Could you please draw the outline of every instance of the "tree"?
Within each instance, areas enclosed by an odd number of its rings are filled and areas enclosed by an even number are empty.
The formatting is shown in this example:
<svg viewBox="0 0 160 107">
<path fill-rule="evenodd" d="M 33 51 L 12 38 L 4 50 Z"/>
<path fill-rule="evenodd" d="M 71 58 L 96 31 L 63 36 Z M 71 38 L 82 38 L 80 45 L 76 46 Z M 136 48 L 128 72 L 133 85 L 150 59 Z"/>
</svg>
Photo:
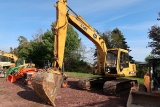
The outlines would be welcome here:
<svg viewBox="0 0 160 107">
<path fill-rule="evenodd" d="M 153 41 L 148 43 L 148 47 L 151 47 L 152 49 L 151 54 L 156 55 L 160 55 L 160 27 L 156 25 L 151 26 L 151 29 L 149 29 L 149 36 L 148 34 L 149 39 L 150 39 Z M 159 15 L 160 18 L 160 12 L 158 13 Z M 156 19 L 159 20 L 159 18 Z"/>
<path fill-rule="evenodd" d="M 151 47 L 152 49 L 151 53 L 154 55 L 160 55 L 160 27 L 156 25 L 154 25 L 154 27 L 153 25 L 149 31 L 149 36 L 148 34 L 149 39 L 153 39 L 151 40 L 153 41 L 148 43 L 148 47 Z"/>
<path fill-rule="evenodd" d="M 26 40 L 28 39 L 23 36 L 19 36 L 17 40 L 19 42 L 19 46 L 13 50 L 13 53 L 19 57 L 20 58 L 24 59 L 24 57 L 27 53 L 27 51 L 25 49 L 29 44 L 28 40 Z"/>
<path fill-rule="evenodd" d="M 53 54 L 54 46 L 53 48 L 54 40 L 54 31 L 53 29 L 55 25 L 55 23 L 52 23 L 52 30 L 47 30 L 44 34 L 41 29 L 39 30 L 37 34 L 32 35 L 33 39 L 28 42 L 27 40 L 27 44 L 25 46 L 21 44 L 25 43 L 25 37 L 19 37 L 22 39 L 19 39 L 20 42 L 18 47 L 13 50 L 19 55 L 17 56 L 19 56 L 24 58 L 27 62 L 31 61 L 36 64 L 36 67 L 42 67 L 43 65 L 43 61 L 50 60 L 48 61 L 52 62 Z M 90 67 L 84 60 L 84 56 L 85 55 L 81 54 L 85 52 L 85 46 L 81 43 L 81 39 L 80 39 L 78 34 L 73 28 L 71 25 L 68 25 L 66 37 L 65 49 L 64 56 L 64 64 L 65 70 L 69 71 L 86 72 L 87 72 L 92 69 Z M 21 48 L 22 47 L 24 48 Z"/>
<path fill-rule="evenodd" d="M 81 54 L 79 53 L 79 49 L 81 45 L 81 39 L 80 39 L 78 34 L 69 23 L 67 30 L 67 36 L 66 40 L 65 49 L 64 56 L 65 54 L 64 60 L 64 64 L 66 65 L 64 65 L 66 70 L 71 71 L 77 71 L 79 70 L 75 69 L 79 67 L 79 62 L 81 59 Z"/>
<path fill-rule="evenodd" d="M 120 48 L 124 49 L 129 50 L 129 45 L 128 47 L 126 40 L 125 42 L 126 38 L 125 40 L 124 36 L 118 28 L 115 28 L 111 33 L 111 42 L 112 46 L 110 47 L 115 48 Z"/>
<path fill-rule="evenodd" d="M 33 39 L 29 43 L 25 37 L 21 36 L 18 38 L 19 42 L 19 47 L 13 50 L 16 51 L 19 57 L 23 57 L 27 61 L 31 61 L 37 65 L 38 66 L 42 66 L 42 62 L 45 60 L 50 60 L 48 61 L 52 62 L 53 54 L 54 46 L 53 48 L 54 40 L 54 31 L 52 30 L 47 30 L 44 34 L 41 29 L 39 29 L 37 34 L 32 35 Z M 66 43 L 65 48 L 65 52 L 64 63 L 68 63 L 66 65 L 70 63 L 68 62 L 72 62 L 70 65 L 74 65 L 73 63 L 73 61 L 80 61 L 81 57 L 80 52 L 79 54 L 78 50 L 81 44 L 81 39 L 79 39 L 78 33 L 75 31 L 71 25 L 68 25 Z M 52 27 L 54 27 L 54 23 L 53 22 Z M 22 45 L 25 43 L 27 43 L 26 45 Z"/>
<path fill-rule="evenodd" d="M 111 42 L 112 46 L 110 47 L 115 48 L 121 48 L 129 51 L 130 52 L 131 51 L 129 46 L 128 45 L 126 41 L 126 37 L 125 39 L 124 36 L 121 31 L 117 28 L 115 28 L 111 33 Z M 129 59 L 130 61 L 134 61 L 132 56 L 129 55 Z"/>
<path fill-rule="evenodd" d="M 131 48 L 127 45 L 126 38 L 125 40 L 124 36 L 118 28 L 114 28 L 116 29 L 113 29 L 113 31 L 107 31 L 104 33 L 100 33 L 101 36 L 104 40 L 106 44 L 106 46 L 108 49 L 115 48 L 120 48 L 128 50 L 129 52 L 132 51 L 128 48 Z M 95 51 L 94 57 L 98 56 L 97 55 L 97 48 Z M 129 59 L 131 60 L 134 58 L 131 56 L 129 56 Z"/>
<path fill-rule="evenodd" d="M 160 20 L 160 16 L 160 12 L 159 13 L 158 12 L 159 18 L 156 19 L 159 20 Z"/>
<path fill-rule="evenodd" d="M 106 31 L 105 33 L 101 34 L 100 34 L 104 41 L 105 41 L 106 45 L 106 46 L 108 49 L 112 48 L 111 39 L 112 41 L 112 35 L 111 31 Z"/>
<path fill-rule="evenodd" d="M 124 36 L 118 28 L 116 28 L 111 31 L 107 31 L 104 33 L 100 33 L 101 36 L 104 40 L 108 49 L 115 48 L 120 48 L 125 49 L 130 51 L 129 48 L 131 48 L 127 45 L 126 38 L 124 38 Z"/>
<path fill-rule="evenodd" d="M 34 40 L 30 41 L 30 45 L 28 45 L 27 49 L 29 53 L 28 56 L 29 57 L 25 59 L 27 59 L 33 61 L 33 63 L 35 63 L 37 67 L 41 67 L 45 64 L 42 63 L 47 60 L 51 61 L 50 62 L 52 61 L 53 53 L 53 38 L 54 36 L 52 31 L 50 30 L 48 30 L 44 33 L 43 34 L 38 32 L 34 37 L 35 37 Z"/>
<path fill-rule="evenodd" d="M 146 62 L 150 61 L 148 60 L 155 57 L 148 55 L 145 59 Z"/>
<path fill-rule="evenodd" d="M 51 30 L 47 30 L 44 34 L 41 29 L 39 29 L 37 34 L 32 35 L 33 38 L 34 39 L 29 42 L 27 40 L 24 36 L 20 36 L 18 39 L 19 43 L 19 46 L 18 47 L 14 49 L 14 53 L 16 53 L 16 54 L 19 58 L 24 59 L 25 59 L 27 63 L 28 62 L 32 61 L 34 63 L 38 66 L 42 66 L 42 62 L 43 60 L 47 60 L 51 59 L 51 56 L 53 56 L 53 34 Z"/>
<path fill-rule="evenodd" d="M 26 38 L 23 36 L 19 36 L 17 41 L 19 41 L 19 45 L 22 45 L 26 43 L 27 42 L 28 42 L 27 38 Z"/>
</svg>

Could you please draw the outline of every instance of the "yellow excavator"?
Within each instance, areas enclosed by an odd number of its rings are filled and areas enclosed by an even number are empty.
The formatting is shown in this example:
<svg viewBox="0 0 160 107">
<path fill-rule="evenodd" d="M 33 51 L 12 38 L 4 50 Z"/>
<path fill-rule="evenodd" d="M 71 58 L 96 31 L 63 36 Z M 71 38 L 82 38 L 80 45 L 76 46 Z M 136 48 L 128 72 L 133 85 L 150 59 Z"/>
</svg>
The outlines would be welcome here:
<svg viewBox="0 0 160 107">
<path fill-rule="evenodd" d="M 19 58 L 15 55 L 14 54 L 5 52 L 6 53 L 4 53 L 1 55 L 12 59 L 13 59 L 13 60 L 15 63 L 18 59 Z"/>
<path fill-rule="evenodd" d="M 5 76 L 6 72 L 6 71 L 8 68 L 15 67 L 16 63 L 18 59 L 18 57 L 13 54 L 5 52 L 0 50 L 0 55 L 4 57 L 6 57 L 12 59 L 13 59 L 14 64 L 13 62 L 12 64 L 12 61 L 8 62 L 0 62 L 0 66 L 1 68 L 0 72 L 1 76 L 0 77 L 5 77 L 6 75 Z"/>
<path fill-rule="evenodd" d="M 13 54 L 5 52 L 0 50 L 0 55 L 6 57 L 13 59 L 14 63 L 9 63 L 5 66 L 11 67 L 9 66 L 15 66 L 16 61 L 18 60 L 17 56 L 16 56 Z"/>
<path fill-rule="evenodd" d="M 26 66 L 27 66 L 31 63 L 25 63 L 25 60 L 22 60 L 18 58 L 15 54 L 6 52 L 2 51 L 4 52 L 1 52 L 1 56 L 7 57 L 13 60 L 14 64 L 12 62 L 12 65 L 17 66 L 21 65 Z M 32 64 L 32 66 L 35 66 L 35 64 Z"/>
<path fill-rule="evenodd" d="M 139 87 L 132 87 L 128 100 L 127 105 L 127 107 L 160 107 L 160 58 L 152 58 L 151 60 L 150 58 L 148 63 L 149 67 L 148 71 L 144 76 L 144 84 L 139 85 Z"/>
<path fill-rule="evenodd" d="M 68 23 L 72 25 L 83 34 L 96 45 L 97 50 L 97 66 L 95 71 L 94 74 L 98 74 L 101 75 L 102 82 L 104 83 L 103 89 L 106 94 L 116 94 L 123 90 L 124 89 L 129 88 L 138 82 L 134 80 L 120 79 L 115 79 L 118 77 L 132 76 L 136 76 L 136 68 L 135 64 L 130 63 L 129 58 L 128 51 L 123 49 L 115 48 L 117 49 L 107 49 L 105 42 L 95 29 L 90 26 L 82 17 L 78 15 L 68 6 L 67 5 L 67 0 L 58 0 L 55 5 L 56 9 L 56 23 L 54 29 L 54 56 L 53 60 L 52 67 L 47 70 L 47 72 L 40 72 L 36 73 L 34 78 L 33 79 L 32 84 L 33 88 L 38 95 L 46 102 L 53 105 L 54 107 L 54 101 L 58 92 L 62 82 L 63 72 L 63 63 L 64 53 L 66 38 L 66 34 Z M 87 89 L 89 85 L 89 89 L 90 87 L 92 79 L 88 80 L 80 80 L 78 84 L 80 88 Z"/>
<path fill-rule="evenodd" d="M 19 59 L 15 54 L 2 51 L 0 51 L 0 55 L 6 57 L 11 58 L 9 59 L 13 60 L 14 63 L 10 63 L 7 65 L 5 65 L 9 67 L 6 67 L 10 69 L 3 70 L 0 72 L 2 75 L 2 77 L 8 76 L 8 74 L 12 74 L 14 71 L 14 73 L 18 71 L 20 68 L 25 67 L 26 68 L 27 67 L 31 67 L 32 65 L 32 67 L 36 65 L 32 63 L 25 63 L 25 60 Z"/>
</svg>

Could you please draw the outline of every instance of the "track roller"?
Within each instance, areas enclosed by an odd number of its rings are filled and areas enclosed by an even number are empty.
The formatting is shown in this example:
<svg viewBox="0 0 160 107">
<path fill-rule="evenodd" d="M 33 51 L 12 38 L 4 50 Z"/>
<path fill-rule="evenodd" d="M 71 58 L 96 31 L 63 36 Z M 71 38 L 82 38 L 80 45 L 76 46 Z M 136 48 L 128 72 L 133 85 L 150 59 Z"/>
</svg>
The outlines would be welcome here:
<svg viewBox="0 0 160 107">
<path fill-rule="evenodd" d="M 78 87 L 81 89 L 90 90 L 91 86 L 90 81 L 90 79 L 80 79 L 78 82 Z"/>
<path fill-rule="evenodd" d="M 133 80 L 123 79 L 116 79 L 118 80 L 107 81 L 104 83 L 103 90 L 105 94 L 110 95 L 119 95 L 127 93 L 131 92 L 130 91 L 131 87 L 135 86 L 139 85 L 138 84 L 137 80 Z"/>
</svg>

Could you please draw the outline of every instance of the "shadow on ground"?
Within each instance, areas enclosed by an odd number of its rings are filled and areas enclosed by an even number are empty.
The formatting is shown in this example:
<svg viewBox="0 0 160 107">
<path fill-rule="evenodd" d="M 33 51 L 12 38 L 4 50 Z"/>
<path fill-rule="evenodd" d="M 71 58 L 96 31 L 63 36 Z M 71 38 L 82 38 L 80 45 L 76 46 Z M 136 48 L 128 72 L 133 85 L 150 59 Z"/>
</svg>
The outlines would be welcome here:
<svg viewBox="0 0 160 107">
<path fill-rule="evenodd" d="M 102 101 L 91 103 L 85 104 L 81 106 L 77 106 L 80 107 L 93 107 L 91 106 L 97 107 L 125 107 L 127 103 L 129 92 L 126 93 L 118 96 L 112 97 L 111 95 L 107 95 L 105 96 L 110 96 L 106 101 Z M 103 84 L 96 84 L 92 86 L 90 91 L 89 89 L 88 92 L 93 93 L 95 93 L 101 95 L 105 95 L 103 91 Z M 83 89 L 80 89 L 78 86 L 78 80 L 76 81 L 68 81 L 68 87 L 72 89 L 78 90 L 82 90 L 83 92 Z M 84 91 L 86 91 L 85 89 Z M 118 106 L 117 105 L 118 103 Z"/>
<path fill-rule="evenodd" d="M 24 91 L 20 91 L 16 94 L 19 96 L 24 99 L 29 100 L 27 101 L 32 101 L 38 103 L 47 105 L 49 104 L 47 104 L 36 94 L 34 90 L 33 90 L 31 85 L 25 85 L 24 82 L 23 84 L 21 80 L 19 80 L 14 83 L 14 84 L 24 89 Z"/>
</svg>

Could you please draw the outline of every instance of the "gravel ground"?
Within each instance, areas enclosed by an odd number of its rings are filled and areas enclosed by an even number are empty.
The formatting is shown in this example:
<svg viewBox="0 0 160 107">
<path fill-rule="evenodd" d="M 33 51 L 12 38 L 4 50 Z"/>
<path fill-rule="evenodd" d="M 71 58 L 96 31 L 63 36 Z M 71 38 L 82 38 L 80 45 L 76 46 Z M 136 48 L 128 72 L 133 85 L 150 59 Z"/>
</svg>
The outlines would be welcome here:
<svg viewBox="0 0 160 107">
<path fill-rule="evenodd" d="M 125 106 L 127 102 L 128 95 L 127 94 L 122 96 L 117 97 L 115 96 L 110 96 L 104 95 L 103 90 L 101 89 L 95 89 L 88 91 L 84 90 L 80 90 L 77 86 L 78 82 L 78 79 L 70 78 L 68 78 L 68 84 L 67 88 L 62 88 L 61 87 L 60 92 L 56 98 L 55 103 L 57 107 L 125 107 Z M 0 107 L 53 107 L 50 105 L 45 104 L 38 96 L 37 96 L 32 88 L 32 86 L 27 86 L 23 85 L 20 80 L 15 83 L 11 83 L 6 81 L 5 78 L 0 78 Z"/>
</svg>

